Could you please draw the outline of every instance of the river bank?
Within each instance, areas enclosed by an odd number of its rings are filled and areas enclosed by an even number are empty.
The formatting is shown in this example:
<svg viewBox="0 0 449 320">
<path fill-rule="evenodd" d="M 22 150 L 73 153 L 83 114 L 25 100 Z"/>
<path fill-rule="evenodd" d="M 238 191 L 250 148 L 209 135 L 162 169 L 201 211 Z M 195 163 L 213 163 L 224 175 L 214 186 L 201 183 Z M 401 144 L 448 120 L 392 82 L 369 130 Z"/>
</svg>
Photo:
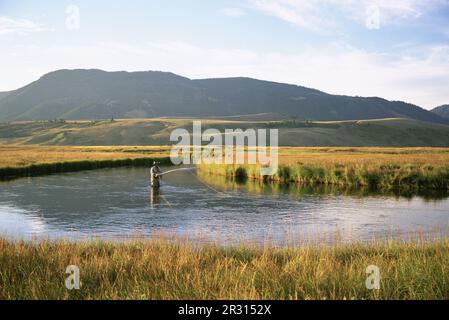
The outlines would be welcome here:
<svg viewBox="0 0 449 320">
<path fill-rule="evenodd" d="M 4 145 L 0 147 L 0 180 L 8 180 L 20 177 L 33 176 L 38 176 L 57 173 L 73 172 L 85 170 L 91 170 L 105 168 L 128 167 L 147 167 L 151 166 L 152 162 L 157 159 L 163 165 L 172 165 L 169 156 L 170 147 L 129 147 L 125 146 L 119 147 L 64 147 L 42 146 L 16 146 Z"/>
<path fill-rule="evenodd" d="M 270 176 L 264 176 L 260 174 L 261 165 L 201 165 L 198 167 L 199 171 L 209 175 L 218 175 L 235 179 L 246 179 L 261 180 L 267 182 L 275 182 L 283 184 L 294 183 L 307 186 L 322 185 L 357 188 L 361 187 L 382 190 L 424 190 L 445 191 L 449 190 L 449 165 L 441 165 L 437 166 L 426 164 L 422 165 L 406 163 L 407 164 L 387 163 L 382 164 L 346 163 L 324 163 L 304 164 L 297 163 L 293 164 L 280 165 L 275 174 Z"/>
</svg>

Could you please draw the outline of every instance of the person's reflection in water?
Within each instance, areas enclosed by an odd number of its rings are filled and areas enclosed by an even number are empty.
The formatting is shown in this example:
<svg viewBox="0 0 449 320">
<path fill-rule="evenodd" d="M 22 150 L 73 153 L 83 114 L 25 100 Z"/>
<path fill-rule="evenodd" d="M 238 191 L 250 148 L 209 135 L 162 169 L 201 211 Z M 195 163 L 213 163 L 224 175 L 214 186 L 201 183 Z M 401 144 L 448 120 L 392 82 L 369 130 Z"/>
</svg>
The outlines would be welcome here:
<svg viewBox="0 0 449 320">
<path fill-rule="evenodd" d="M 160 197 L 160 189 L 158 188 L 150 188 L 150 204 L 152 208 L 157 207 L 158 203 L 159 205 Z"/>
</svg>

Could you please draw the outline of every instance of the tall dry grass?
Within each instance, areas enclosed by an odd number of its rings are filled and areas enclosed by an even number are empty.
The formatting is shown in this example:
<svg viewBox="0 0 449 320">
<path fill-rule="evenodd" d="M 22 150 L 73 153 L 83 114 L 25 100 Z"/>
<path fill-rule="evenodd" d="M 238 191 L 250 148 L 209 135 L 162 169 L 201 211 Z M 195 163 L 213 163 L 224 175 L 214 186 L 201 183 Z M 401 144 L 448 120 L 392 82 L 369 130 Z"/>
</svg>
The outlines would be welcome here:
<svg viewBox="0 0 449 320">
<path fill-rule="evenodd" d="M 32 165 L 78 161 L 93 161 L 112 160 L 133 159 L 147 157 L 168 157 L 170 150 L 170 146 L 148 147 L 122 146 L 107 147 L 87 146 L 80 147 L 72 146 L 62 146 L 18 145 L 0 145 L 0 168 L 11 167 L 24 167 Z"/>
<path fill-rule="evenodd" d="M 87 242 L 12 242 L 0 238 L 0 299 L 449 299 L 449 240 L 441 240 L 431 243 L 420 242 L 408 243 L 391 242 L 383 243 L 337 245 L 330 247 L 309 246 L 297 247 L 253 247 L 247 246 L 223 247 L 216 245 L 197 244 L 186 241 L 169 241 L 165 239 L 133 240 L 116 243 L 99 241 Z M 80 268 L 81 290 L 71 290 L 65 288 L 65 270 L 68 265 L 76 265 Z M 376 265 L 380 270 L 381 281 L 379 290 L 368 290 L 365 285 L 367 276 L 366 269 L 370 265 Z"/>
</svg>

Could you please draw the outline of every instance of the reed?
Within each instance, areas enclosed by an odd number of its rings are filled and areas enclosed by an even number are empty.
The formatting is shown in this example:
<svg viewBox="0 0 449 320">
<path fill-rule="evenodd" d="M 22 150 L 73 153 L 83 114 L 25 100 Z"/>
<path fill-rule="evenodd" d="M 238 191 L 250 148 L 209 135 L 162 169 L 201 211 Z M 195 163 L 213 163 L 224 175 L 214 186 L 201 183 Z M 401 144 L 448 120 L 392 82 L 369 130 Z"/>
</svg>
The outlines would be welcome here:
<svg viewBox="0 0 449 320">
<path fill-rule="evenodd" d="M 308 195 L 321 195 L 348 196 L 357 198 L 372 197 L 387 197 L 408 199 L 412 199 L 417 196 L 427 201 L 440 200 L 448 199 L 449 190 L 416 189 L 402 188 L 383 189 L 368 187 L 343 186 L 332 184 L 308 184 L 306 185 L 298 183 L 280 183 L 276 181 L 257 179 L 236 178 L 223 175 L 209 174 L 201 170 L 197 172 L 200 180 L 218 190 L 233 191 L 256 194 L 260 195 L 264 194 L 273 195 L 283 195 L 288 194 L 295 198 L 301 198 Z"/>
<path fill-rule="evenodd" d="M 210 175 L 221 175 L 229 178 L 246 179 L 252 179 L 283 183 L 295 183 L 303 185 L 329 185 L 358 188 L 359 187 L 366 187 L 374 189 L 381 189 L 440 190 L 445 191 L 449 190 L 449 166 L 439 165 L 387 164 L 382 164 L 346 163 L 342 164 L 336 163 L 318 163 L 314 164 L 288 164 L 280 165 L 276 173 L 271 176 L 260 176 L 260 165 L 199 165 L 199 171 L 204 172 Z"/>
<path fill-rule="evenodd" d="M 70 172 L 99 169 L 104 168 L 127 167 L 147 167 L 151 166 L 155 158 L 134 158 L 132 159 L 104 160 L 94 160 L 74 161 L 47 163 L 41 163 L 18 167 L 8 167 L 0 168 L 0 180 L 6 180 L 13 179 L 18 177 L 46 175 L 50 174 Z M 163 165 L 171 165 L 172 163 L 169 157 L 163 158 L 156 158 Z"/>
<path fill-rule="evenodd" d="M 430 243 L 422 241 L 408 242 L 389 241 L 368 243 L 338 244 L 334 246 L 306 245 L 297 247 L 256 246 L 244 245 L 227 247 L 211 244 L 200 244 L 180 239 L 176 240 L 160 237 L 149 239 L 132 239 L 120 242 L 88 241 L 69 242 L 65 241 L 45 241 L 33 242 L 0 240 L 0 299 L 449 299 L 449 240 L 443 239 Z M 66 270 L 67 265 L 77 265 L 80 270 L 81 290 L 67 290 L 65 286 Z M 379 267 L 381 279 L 379 290 L 368 290 L 365 285 L 366 269 L 370 264 Z"/>
</svg>

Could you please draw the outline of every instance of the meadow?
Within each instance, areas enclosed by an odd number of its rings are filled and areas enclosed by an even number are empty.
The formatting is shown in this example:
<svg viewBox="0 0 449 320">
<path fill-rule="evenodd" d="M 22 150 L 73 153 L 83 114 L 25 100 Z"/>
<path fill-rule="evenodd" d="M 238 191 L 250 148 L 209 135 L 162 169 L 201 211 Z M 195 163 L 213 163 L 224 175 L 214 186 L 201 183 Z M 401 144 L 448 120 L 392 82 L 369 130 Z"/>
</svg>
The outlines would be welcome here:
<svg viewBox="0 0 449 320">
<path fill-rule="evenodd" d="M 87 241 L 71 242 L 58 241 L 12 242 L 0 238 L 0 299 L 449 299 L 449 241 L 443 239 L 432 242 L 416 241 L 412 243 L 389 242 L 362 244 L 339 244 L 330 247 L 305 245 L 298 247 L 252 246 L 248 245 L 229 247 L 165 238 L 161 236 L 149 239 L 131 239 L 120 242 Z M 67 265 L 79 266 L 81 286 L 80 290 L 68 290 L 65 285 Z M 378 266 L 380 273 L 380 288 L 368 290 L 365 283 L 368 276 L 365 269 L 371 265 Z"/>
<path fill-rule="evenodd" d="M 170 135 L 174 129 L 183 128 L 192 131 L 192 121 L 201 120 L 203 130 L 214 128 L 222 132 L 226 129 L 279 129 L 279 146 L 325 146 L 348 146 L 417 147 L 421 146 L 444 147 L 449 147 L 449 126 L 409 119 L 394 118 L 351 121 L 276 121 L 265 119 L 260 115 L 230 117 L 223 119 L 191 119 L 169 118 L 100 120 L 94 121 L 20 121 L 5 123 L 0 123 L 0 144 L 33 145 L 86 146 L 158 146 L 171 144 Z"/>
</svg>

